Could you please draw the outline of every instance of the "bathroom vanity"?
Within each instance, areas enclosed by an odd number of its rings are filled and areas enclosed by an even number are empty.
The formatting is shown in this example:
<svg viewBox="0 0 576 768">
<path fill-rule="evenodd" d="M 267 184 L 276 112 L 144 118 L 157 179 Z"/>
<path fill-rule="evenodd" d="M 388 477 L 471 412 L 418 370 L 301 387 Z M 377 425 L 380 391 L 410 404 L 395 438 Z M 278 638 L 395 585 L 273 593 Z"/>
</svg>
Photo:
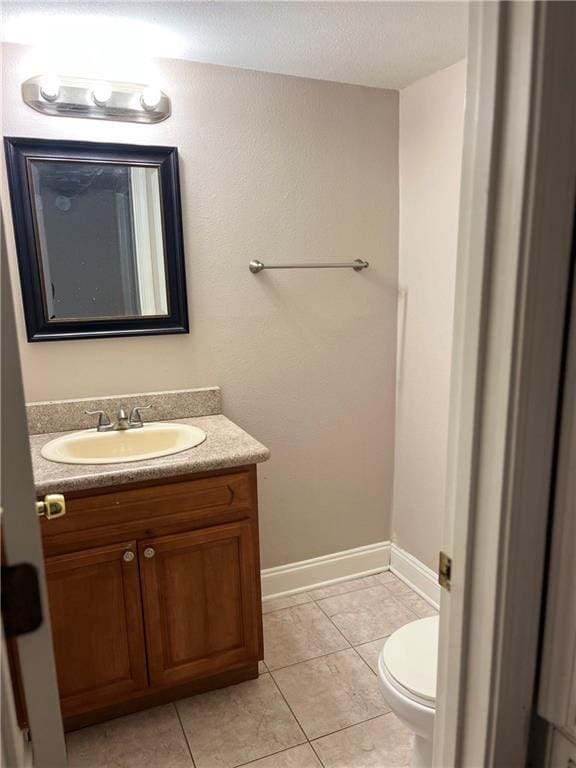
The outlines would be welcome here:
<svg viewBox="0 0 576 768">
<path fill-rule="evenodd" d="M 121 714 L 257 676 L 263 652 L 261 606 L 256 462 L 266 460 L 269 451 L 221 414 L 178 420 L 201 427 L 208 434 L 205 442 L 197 448 L 146 461 L 82 466 L 45 461 L 40 450 L 55 435 L 41 434 L 30 437 L 38 497 L 57 492 L 65 495 L 66 515 L 41 521 L 52 628 L 63 719 L 68 730 Z"/>
</svg>

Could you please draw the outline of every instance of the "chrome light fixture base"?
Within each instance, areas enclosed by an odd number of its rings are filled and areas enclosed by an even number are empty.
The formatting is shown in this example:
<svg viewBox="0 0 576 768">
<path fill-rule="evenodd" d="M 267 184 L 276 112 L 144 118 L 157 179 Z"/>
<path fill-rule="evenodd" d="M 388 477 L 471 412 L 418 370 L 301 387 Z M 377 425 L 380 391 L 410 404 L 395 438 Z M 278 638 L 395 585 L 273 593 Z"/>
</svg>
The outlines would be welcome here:
<svg viewBox="0 0 576 768">
<path fill-rule="evenodd" d="M 22 85 L 22 95 L 24 102 L 34 110 L 50 115 L 145 123 L 155 123 L 167 119 L 171 113 L 171 105 L 169 97 L 161 91 L 157 91 L 158 101 L 155 105 L 145 104 L 142 99 L 144 92 L 150 93 L 150 87 L 143 84 L 116 82 L 107 82 L 110 89 L 110 96 L 103 103 L 94 99 L 94 89 L 101 85 L 101 81 L 84 78 L 60 77 L 51 79 L 52 90 L 48 94 L 43 87 L 46 77 L 39 75 L 26 80 Z M 53 96 L 54 80 L 58 83 L 57 95 Z"/>
</svg>

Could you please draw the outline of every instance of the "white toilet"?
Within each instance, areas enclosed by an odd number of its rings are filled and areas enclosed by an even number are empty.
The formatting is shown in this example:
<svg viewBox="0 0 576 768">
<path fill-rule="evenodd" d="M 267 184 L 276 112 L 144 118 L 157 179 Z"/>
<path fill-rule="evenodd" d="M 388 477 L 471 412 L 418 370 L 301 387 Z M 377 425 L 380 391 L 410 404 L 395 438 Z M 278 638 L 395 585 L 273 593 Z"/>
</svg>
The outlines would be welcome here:
<svg viewBox="0 0 576 768">
<path fill-rule="evenodd" d="M 386 642 L 380 654 L 378 664 L 379 679 L 383 694 L 392 711 L 415 735 L 412 763 L 413 768 L 429 768 L 432 764 L 432 755 L 434 720 L 436 701 L 436 683 L 438 648 L 439 616 L 435 616 L 417 620 L 402 627 L 393 633 Z"/>
</svg>

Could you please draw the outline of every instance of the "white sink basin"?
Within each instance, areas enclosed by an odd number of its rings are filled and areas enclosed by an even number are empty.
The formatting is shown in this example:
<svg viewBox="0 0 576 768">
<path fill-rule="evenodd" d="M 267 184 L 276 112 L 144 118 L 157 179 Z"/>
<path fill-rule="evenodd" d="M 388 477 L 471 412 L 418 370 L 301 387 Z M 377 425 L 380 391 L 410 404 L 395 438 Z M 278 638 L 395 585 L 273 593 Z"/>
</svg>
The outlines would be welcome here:
<svg viewBox="0 0 576 768">
<path fill-rule="evenodd" d="M 201 444 L 206 438 L 206 432 L 196 427 L 184 424 L 156 422 L 145 424 L 142 428 L 104 432 L 98 432 L 94 429 L 64 435 L 49 442 L 40 451 L 44 458 L 54 462 L 72 464 L 112 464 L 137 461 L 165 456 L 187 450 Z"/>
</svg>

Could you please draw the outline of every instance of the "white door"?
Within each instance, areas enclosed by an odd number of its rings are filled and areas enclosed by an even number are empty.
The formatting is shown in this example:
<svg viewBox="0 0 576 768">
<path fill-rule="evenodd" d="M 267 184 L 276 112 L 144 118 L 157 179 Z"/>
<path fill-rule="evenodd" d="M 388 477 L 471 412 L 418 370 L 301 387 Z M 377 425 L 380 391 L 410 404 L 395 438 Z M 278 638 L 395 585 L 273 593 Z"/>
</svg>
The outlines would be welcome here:
<svg viewBox="0 0 576 768">
<path fill-rule="evenodd" d="M 7 264 L 4 231 L 2 227 L 1 250 L 1 299 L 2 305 L 1 328 L 2 353 L 1 364 L 1 385 L 2 405 L 0 423 L 2 436 L 1 471 L 2 538 L 6 565 L 32 564 L 37 572 L 43 621 L 38 629 L 16 637 L 32 747 L 31 754 L 26 755 L 26 743 L 13 717 L 10 680 L 6 666 L 6 655 L 2 656 L 2 755 L 6 768 L 21 768 L 25 760 L 37 768 L 66 768 L 66 754 L 55 667 L 40 530 L 35 508 L 35 496 L 13 305 Z M 9 596 L 10 601 L 19 598 L 14 589 Z"/>
<path fill-rule="evenodd" d="M 445 551 L 452 557 L 451 592 L 442 592 L 434 762 L 435 766 L 525 766 L 533 702 L 550 496 L 554 465 L 554 447 L 565 323 L 567 313 L 576 176 L 576 91 L 570 73 L 576 71 L 576 3 L 492 3 L 471 4 L 467 94 L 453 360 Z"/>
</svg>

